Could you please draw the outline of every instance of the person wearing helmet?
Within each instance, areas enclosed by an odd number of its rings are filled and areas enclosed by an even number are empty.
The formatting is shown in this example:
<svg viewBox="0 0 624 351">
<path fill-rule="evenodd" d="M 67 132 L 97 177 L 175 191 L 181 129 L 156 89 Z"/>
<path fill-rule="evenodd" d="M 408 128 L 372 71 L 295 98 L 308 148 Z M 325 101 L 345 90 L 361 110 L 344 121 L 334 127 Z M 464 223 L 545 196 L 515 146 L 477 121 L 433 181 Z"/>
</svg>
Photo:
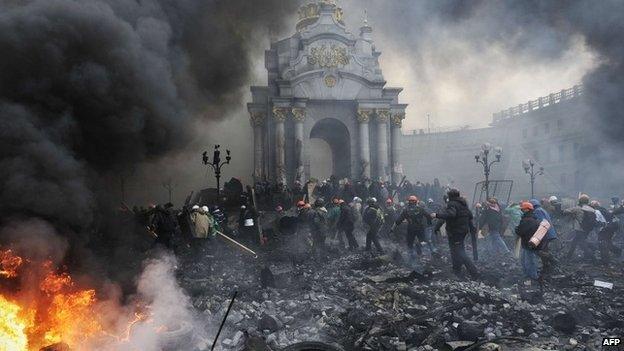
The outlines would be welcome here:
<svg viewBox="0 0 624 351">
<path fill-rule="evenodd" d="M 366 244 L 365 251 L 371 251 L 371 244 L 374 244 L 376 248 L 379 253 L 383 253 L 383 249 L 378 240 L 377 235 L 380 229 L 384 222 L 383 211 L 379 207 L 377 203 L 376 198 L 372 197 L 367 200 L 368 205 L 362 214 L 362 220 L 368 227 L 366 238 Z"/>
<path fill-rule="evenodd" d="M 481 229 L 487 226 L 489 232 L 486 237 L 487 246 L 488 250 L 491 255 L 510 255 L 511 252 L 502 238 L 502 232 L 504 225 L 504 218 L 500 207 L 496 198 L 492 197 L 486 201 L 482 207 L 481 214 L 479 217 L 479 225 Z"/>
<path fill-rule="evenodd" d="M 325 244 L 325 234 L 327 230 L 327 210 L 322 206 L 322 202 L 317 200 L 314 207 L 307 203 L 300 209 L 298 217 L 299 221 L 299 230 L 308 231 L 312 239 L 312 249 L 314 254 L 318 257 L 323 253 Z"/>
<path fill-rule="evenodd" d="M 538 248 L 532 247 L 529 243 L 529 241 L 534 234 L 539 228 L 541 221 L 535 216 L 533 203 L 525 201 L 520 203 L 520 209 L 522 212 L 521 220 L 515 230 L 516 235 L 520 238 L 522 249 L 520 260 L 525 276 L 533 280 L 537 280 L 539 278 L 538 269 Z"/>
<path fill-rule="evenodd" d="M 384 210 L 384 224 L 381 230 L 382 234 L 387 236 L 391 233 L 392 229 L 394 223 L 398 217 L 399 212 L 396 206 L 391 198 L 387 198 Z"/>
<path fill-rule="evenodd" d="M 448 239 L 453 271 L 458 276 L 462 277 L 462 268 L 465 266 L 470 275 L 474 278 L 479 278 L 479 273 L 475 265 L 468 257 L 465 250 L 465 238 L 469 233 L 476 236 L 476 228 L 473 222 L 473 216 L 467 204 L 465 199 L 460 196 L 460 192 L 456 189 L 450 189 L 447 193 L 448 199 L 446 208 L 437 213 L 432 214 L 432 218 L 438 218 L 442 220 L 437 226 L 445 225 Z"/>
<path fill-rule="evenodd" d="M 418 256 L 422 256 L 421 242 L 426 242 L 432 255 L 433 255 L 435 251 L 430 241 L 426 239 L 425 230 L 432 223 L 431 214 L 426 209 L 419 205 L 418 197 L 412 195 L 408 197 L 408 206 L 402 211 L 392 227 L 391 232 L 404 221 L 408 223 L 406 240 L 409 254 L 412 259 L 415 257 L 414 250 L 414 242 L 416 238 L 418 238 L 415 249 Z"/>
<path fill-rule="evenodd" d="M 543 202 L 542 208 L 548 212 L 552 219 L 554 225 L 558 226 L 560 217 L 562 216 L 562 203 L 555 195 L 549 197 L 547 201 Z"/>
<path fill-rule="evenodd" d="M 200 207 L 198 206 L 193 206 L 192 210 L 189 216 L 191 227 L 192 238 L 191 243 L 192 252 L 195 254 L 203 254 L 206 246 L 206 240 L 209 236 L 211 232 L 212 216 L 203 208 L 207 206 Z"/>
<path fill-rule="evenodd" d="M 193 225 L 193 231 L 195 239 L 206 239 L 210 233 L 211 221 L 211 217 L 208 211 L 208 206 L 204 206 L 200 207 L 198 206 L 194 206 L 190 218 Z M 199 246 L 199 241 L 195 240 Z"/>
<path fill-rule="evenodd" d="M 596 218 L 596 210 L 589 205 L 590 201 L 589 195 L 583 194 L 578 198 L 578 205 L 563 211 L 563 215 L 572 219 L 572 241 L 566 255 L 569 260 L 576 257 L 575 252 L 577 247 L 580 247 L 583 252 L 583 256 L 585 260 L 593 261 L 595 258 L 593 248 L 586 241 L 590 233 L 598 226 L 598 222 Z"/>
</svg>

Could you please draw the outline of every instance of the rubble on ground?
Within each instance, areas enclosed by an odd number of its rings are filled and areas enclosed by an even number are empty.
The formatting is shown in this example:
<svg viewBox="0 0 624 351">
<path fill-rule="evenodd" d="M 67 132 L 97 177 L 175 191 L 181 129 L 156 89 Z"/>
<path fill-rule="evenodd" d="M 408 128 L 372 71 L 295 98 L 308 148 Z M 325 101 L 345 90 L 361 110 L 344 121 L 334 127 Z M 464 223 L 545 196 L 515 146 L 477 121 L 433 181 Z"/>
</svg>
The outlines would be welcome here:
<svg viewBox="0 0 624 351">
<path fill-rule="evenodd" d="M 497 259 L 485 257 L 478 264 L 484 275 L 479 281 L 458 279 L 451 274 L 446 251 L 442 259 L 434 260 L 425 257 L 408 263 L 398 251 L 383 256 L 364 252 L 346 252 L 331 248 L 323 259 L 293 259 L 271 254 L 257 260 L 222 249 L 230 254 L 200 262 L 186 262 L 180 273 L 180 280 L 192 299 L 195 308 L 209 319 L 220 319 L 224 314 L 233 291 L 240 293 L 228 317 L 219 345 L 223 350 L 276 350 L 301 341 L 322 341 L 339 345 L 346 350 L 462 350 L 473 344 L 472 350 L 579 350 L 599 347 L 603 337 L 622 335 L 624 330 L 624 278 L 621 270 L 613 271 L 594 265 L 576 263 L 563 268 L 544 286 L 526 285 L 523 281 L 519 264 L 514 258 Z M 269 268 L 274 287 L 262 287 L 260 271 L 265 277 Z M 594 286 L 595 279 L 611 282 L 615 285 L 609 289 Z"/>
</svg>

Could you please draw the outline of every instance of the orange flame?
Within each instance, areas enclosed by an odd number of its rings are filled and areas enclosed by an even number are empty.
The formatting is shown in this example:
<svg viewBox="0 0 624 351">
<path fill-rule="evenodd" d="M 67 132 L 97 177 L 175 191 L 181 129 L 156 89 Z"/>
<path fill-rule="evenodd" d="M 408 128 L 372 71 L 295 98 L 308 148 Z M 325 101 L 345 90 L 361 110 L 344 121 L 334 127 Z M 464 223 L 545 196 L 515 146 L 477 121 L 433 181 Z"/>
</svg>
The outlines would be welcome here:
<svg viewBox="0 0 624 351">
<path fill-rule="evenodd" d="M 17 276 L 17 272 L 18 268 L 22 265 L 23 261 L 21 257 L 13 255 L 12 250 L 3 250 L 5 251 L 0 250 L 0 277 L 13 278 Z"/>
<path fill-rule="evenodd" d="M 118 337 L 113 331 L 106 330 L 96 308 L 97 301 L 95 289 L 79 289 L 67 272 L 55 272 L 52 262 L 47 261 L 38 265 L 43 273 L 37 286 L 26 287 L 9 297 L 0 291 L 0 351 L 37 351 L 42 347 L 61 342 L 68 344 L 72 350 L 89 350 L 93 339 L 106 337 L 117 342 L 129 341 L 132 326 L 147 319 L 145 314 L 136 313 L 134 318 Z M 0 251 L 0 278 L 16 278 L 24 260 L 9 250 Z"/>
</svg>

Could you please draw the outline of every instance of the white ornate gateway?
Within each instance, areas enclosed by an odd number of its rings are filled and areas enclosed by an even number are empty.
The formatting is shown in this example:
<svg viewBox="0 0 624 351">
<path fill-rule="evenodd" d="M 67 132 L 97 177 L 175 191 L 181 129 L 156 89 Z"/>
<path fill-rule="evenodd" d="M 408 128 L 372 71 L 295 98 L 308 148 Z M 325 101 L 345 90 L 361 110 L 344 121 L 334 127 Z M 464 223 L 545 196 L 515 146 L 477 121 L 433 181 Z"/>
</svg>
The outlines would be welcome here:
<svg viewBox="0 0 624 351">
<path fill-rule="evenodd" d="M 258 179 L 267 179 L 278 182 L 289 183 L 295 180 L 305 181 L 310 174 L 309 142 L 311 138 L 320 138 L 328 142 L 333 154 L 333 172 L 337 177 L 388 179 L 391 175 L 393 182 L 398 180 L 402 168 L 399 160 L 401 131 L 401 123 L 405 116 L 406 104 L 398 104 L 398 98 L 401 88 L 384 88 L 386 83 L 379 67 L 378 59 L 380 52 L 376 51 L 372 38 L 372 29 L 365 20 L 357 36 L 351 33 L 344 27 L 342 10 L 331 1 L 325 0 L 300 7 L 296 33 L 289 38 L 274 42 L 265 54 L 265 66 L 268 71 L 268 86 L 251 86 L 253 101 L 248 106 L 254 133 L 254 176 Z"/>
</svg>

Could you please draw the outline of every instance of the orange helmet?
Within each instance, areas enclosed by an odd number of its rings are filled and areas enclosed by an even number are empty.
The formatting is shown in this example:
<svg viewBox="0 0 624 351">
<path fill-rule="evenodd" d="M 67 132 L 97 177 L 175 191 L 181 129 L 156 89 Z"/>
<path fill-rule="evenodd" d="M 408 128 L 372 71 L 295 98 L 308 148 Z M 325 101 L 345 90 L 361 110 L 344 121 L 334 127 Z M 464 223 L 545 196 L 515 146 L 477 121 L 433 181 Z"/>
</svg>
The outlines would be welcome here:
<svg viewBox="0 0 624 351">
<path fill-rule="evenodd" d="M 303 201 L 301 200 L 297 202 L 297 207 L 303 207 L 307 204 Z"/>
<path fill-rule="evenodd" d="M 408 202 L 411 203 L 417 203 L 418 201 L 418 200 L 417 196 L 413 195 L 412 195 L 408 197 Z"/>
<path fill-rule="evenodd" d="M 308 209 L 312 208 L 310 207 L 312 206 L 308 203 L 305 203 L 304 207 L 303 205 L 303 208 Z"/>
<path fill-rule="evenodd" d="M 521 203 L 520 208 L 523 211 L 530 211 L 534 210 L 534 206 L 529 202 L 525 202 L 527 201 Z"/>
<path fill-rule="evenodd" d="M 389 197 L 386 201 L 387 204 L 392 204 L 393 202 L 394 201 L 390 198 Z"/>
</svg>

